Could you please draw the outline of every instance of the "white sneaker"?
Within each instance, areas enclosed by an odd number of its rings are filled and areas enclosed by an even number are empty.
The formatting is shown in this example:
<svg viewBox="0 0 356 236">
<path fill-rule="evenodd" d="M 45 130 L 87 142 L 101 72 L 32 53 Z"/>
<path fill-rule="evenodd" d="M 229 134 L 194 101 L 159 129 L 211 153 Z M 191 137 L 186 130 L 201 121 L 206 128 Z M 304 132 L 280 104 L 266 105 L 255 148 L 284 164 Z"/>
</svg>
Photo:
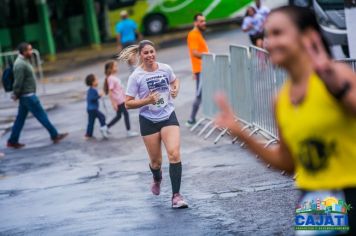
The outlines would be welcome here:
<svg viewBox="0 0 356 236">
<path fill-rule="evenodd" d="M 106 125 L 102 127 L 101 126 L 100 130 L 103 137 L 104 139 L 105 137 L 105 139 L 109 137 L 108 132 L 108 128 Z"/>
<path fill-rule="evenodd" d="M 129 130 L 131 131 L 127 131 L 127 137 L 135 137 L 139 135 L 137 132 L 133 131 Z"/>
<path fill-rule="evenodd" d="M 188 204 L 187 203 L 184 199 L 182 195 L 179 193 L 175 193 L 172 197 L 172 208 L 177 209 L 188 208 Z"/>
</svg>

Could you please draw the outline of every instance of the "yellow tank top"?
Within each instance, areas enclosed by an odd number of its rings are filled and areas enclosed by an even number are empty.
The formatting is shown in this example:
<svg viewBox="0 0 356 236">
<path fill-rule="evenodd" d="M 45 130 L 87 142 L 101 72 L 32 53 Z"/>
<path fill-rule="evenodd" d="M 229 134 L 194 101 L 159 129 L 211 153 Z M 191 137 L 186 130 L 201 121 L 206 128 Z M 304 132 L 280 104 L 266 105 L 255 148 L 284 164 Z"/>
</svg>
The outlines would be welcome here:
<svg viewBox="0 0 356 236">
<path fill-rule="evenodd" d="M 348 115 L 340 104 L 330 94 L 318 75 L 314 74 L 309 78 L 307 93 L 302 103 L 295 105 L 291 103 L 289 94 L 290 92 L 291 81 L 288 80 L 282 87 L 279 94 L 276 106 L 276 115 L 281 134 L 293 157 L 296 165 L 297 178 L 296 183 L 298 187 L 307 190 L 336 189 L 340 189 L 348 187 L 356 187 L 356 116 Z"/>
</svg>

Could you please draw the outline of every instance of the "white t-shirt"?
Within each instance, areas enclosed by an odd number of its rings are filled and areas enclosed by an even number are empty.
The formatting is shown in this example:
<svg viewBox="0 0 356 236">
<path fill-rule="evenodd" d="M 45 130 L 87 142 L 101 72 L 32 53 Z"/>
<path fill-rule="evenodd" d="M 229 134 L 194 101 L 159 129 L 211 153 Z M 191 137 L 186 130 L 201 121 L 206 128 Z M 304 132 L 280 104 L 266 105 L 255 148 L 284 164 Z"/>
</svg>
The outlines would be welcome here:
<svg viewBox="0 0 356 236">
<path fill-rule="evenodd" d="M 258 33 L 259 33 L 263 32 L 263 28 L 264 20 L 262 16 L 260 14 L 256 13 L 253 17 L 249 16 L 244 17 L 242 27 L 243 30 L 246 30 L 252 23 L 253 27 L 247 32 L 249 35 L 255 35 Z"/>
<path fill-rule="evenodd" d="M 155 92 L 159 92 L 160 96 L 159 100 L 156 104 L 152 104 L 144 106 L 140 108 L 140 115 L 154 122 L 158 122 L 163 121 L 168 119 L 174 110 L 173 100 L 170 94 L 170 84 L 175 81 L 176 77 L 172 69 L 169 65 L 161 63 L 157 63 L 159 68 L 155 71 L 151 72 L 144 71 L 141 67 L 137 67 L 134 71 L 129 78 L 127 88 L 126 95 L 133 97 L 137 97 L 141 99 L 148 97 L 150 93 Z"/>
<path fill-rule="evenodd" d="M 260 6 L 260 8 L 256 8 L 258 7 L 256 6 L 254 7 L 257 13 L 261 15 L 264 19 L 265 20 L 269 14 L 270 13 L 270 9 L 268 7 L 264 6 Z"/>
</svg>

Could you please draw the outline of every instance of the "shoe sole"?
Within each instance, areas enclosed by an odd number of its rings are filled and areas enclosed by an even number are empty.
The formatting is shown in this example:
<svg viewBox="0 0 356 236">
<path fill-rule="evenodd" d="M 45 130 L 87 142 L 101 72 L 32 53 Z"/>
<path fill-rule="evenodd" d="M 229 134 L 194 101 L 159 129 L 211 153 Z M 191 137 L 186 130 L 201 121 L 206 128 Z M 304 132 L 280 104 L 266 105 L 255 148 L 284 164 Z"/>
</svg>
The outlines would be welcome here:
<svg viewBox="0 0 356 236">
<path fill-rule="evenodd" d="M 179 206 L 172 206 L 173 209 L 182 209 L 189 208 L 189 207 L 186 203 L 185 205 Z"/>
<path fill-rule="evenodd" d="M 19 147 L 7 146 L 7 148 L 14 149 L 21 149 L 25 147 L 26 146 Z"/>
<path fill-rule="evenodd" d="M 65 140 L 66 136 L 67 138 L 69 134 L 68 133 L 64 135 L 64 136 L 57 140 L 52 140 L 53 144 L 57 144 L 61 142 L 61 140 L 62 142 L 64 138 Z"/>
</svg>

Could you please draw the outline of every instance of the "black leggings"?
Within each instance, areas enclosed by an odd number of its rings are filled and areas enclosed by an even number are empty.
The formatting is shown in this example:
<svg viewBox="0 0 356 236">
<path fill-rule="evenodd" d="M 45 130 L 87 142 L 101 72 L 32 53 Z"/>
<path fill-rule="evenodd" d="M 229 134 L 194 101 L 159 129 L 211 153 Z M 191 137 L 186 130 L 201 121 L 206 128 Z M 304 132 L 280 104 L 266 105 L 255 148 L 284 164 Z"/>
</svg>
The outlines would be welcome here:
<svg viewBox="0 0 356 236">
<path fill-rule="evenodd" d="M 119 105 L 118 106 L 118 110 L 117 108 L 116 116 L 109 122 L 107 126 L 110 128 L 111 127 L 115 124 L 121 119 L 122 114 L 123 112 L 126 128 L 128 130 L 130 130 L 131 129 L 130 124 L 129 114 L 126 108 L 124 103 L 123 103 Z"/>
</svg>

